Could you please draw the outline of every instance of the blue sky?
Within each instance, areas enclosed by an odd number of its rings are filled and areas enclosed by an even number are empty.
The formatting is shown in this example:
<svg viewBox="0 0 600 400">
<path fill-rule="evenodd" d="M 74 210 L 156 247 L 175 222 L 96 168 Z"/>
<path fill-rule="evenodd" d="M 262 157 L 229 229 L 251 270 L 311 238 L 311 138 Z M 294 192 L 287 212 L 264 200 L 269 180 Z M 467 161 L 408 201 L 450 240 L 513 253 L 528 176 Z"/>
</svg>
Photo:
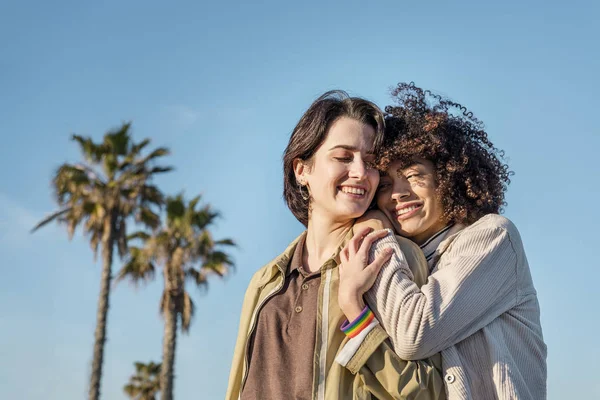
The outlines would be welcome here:
<svg viewBox="0 0 600 400">
<path fill-rule="evenodd" d="M 541 304 L 544 333 L 549 349 L 549 399 L 600 397 L 600 383 L 591 364 L 600 358 L 597 287 L 600 277 L 598 258 L 588 252 L 595 247 L 595 226 L 600 222 L 598 149 L 600 144 L 598 123 L 600 8 L 594 1 L 512 1 L 406 2 L 397 1 L 292 2 L 180 2 L 170 5 L 153 1 L 102 2 L 1 2 L 0 7 L 0 250 L 0 397 L 6 399 L 59 400 L 84 398 L 90 367 L 100 268 L 81 236 L 69 242 L 63 229 L 53 226 L 30 236 L 29 229 L 54 207 L 48 183 L 53 170 L 62 162 L 78 160 L 79 155 L 68 135 L 77 133 L 99 138 L 110 128 L 131 120 L 135 138 L 151 137 L 155 146 L 170 146 L 176 171 L 157 181 L 169 194 L 183 190 L 190 197 L 199 193 L 224 214 L 215 230 L 217 236 L 233 238 L 241 245 L 235 255 L 238 270 L 224 282 L 212 281 L 208 293 L 196 293 L 197 314 L 189 336 L 181 336 L 177 351 L 175 392 L 178 399 L 220 399 L 224 396 L 243 293 L 252 273 L 282 250 L 302 229 L 281 200 L 282 182 L 281 155 L 293 127 L 304 110 L 323 91 L 339 88 L 386 106 L 389 88 L 399 81 L 410 81 L 447 95 L 471 108 L 486 124 L 491 140 L 505 151 L 514 175 L 508 194 L 506 214 L 520 228 Z M 123 282 L 114 289 L 111 300 L 102 392 L 105 399 L 126 399 L 121 389 L 133 371 L 133 361 L 160 360 L 162 324 L 157 311 L 161 282 L 136 289 Z"/>
</svg>

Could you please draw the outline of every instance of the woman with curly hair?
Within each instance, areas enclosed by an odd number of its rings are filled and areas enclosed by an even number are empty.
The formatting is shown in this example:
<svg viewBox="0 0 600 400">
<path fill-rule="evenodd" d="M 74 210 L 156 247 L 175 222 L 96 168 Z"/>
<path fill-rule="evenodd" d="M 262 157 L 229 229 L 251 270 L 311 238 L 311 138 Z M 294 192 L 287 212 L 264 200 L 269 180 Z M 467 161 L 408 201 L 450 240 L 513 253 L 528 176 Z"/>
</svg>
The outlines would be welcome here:
<svg viewBox="0 0 600 400">
<path fill-rule="evenodd" d="M 448 399 L 527 399 L 538 400 L 546 398 L 546 348 L 541 330 L 539 304 L 519 232 L 512 222 L 499 214 L 505 204 L 504 197 L 511 172 L 502 160 L 503 155 L 489 140 L 481 122 L 463 106 L 410 84 L 400 83 L 392 93 L 398 104 L 386 108 L 386 138 L 378 163 L 382 174 L 376 199 L 379 210 L 366 215 L 363 229 L 355 229 L 356 235 L 343 250 L 340 271 L 339 303 L 346 316 L 373 310 L 376 316 L 365 330 L 373 334 L 384 329 L 389 334 L 395 352 L 403 359 L 412 360 L 426 358 L 441 352 L 443 373 Z M 370 260 L 363 256 L 371 242 L 361 240 L 370 230 L 374 227 L 392 227 L 399 235 L 409 238 L 422 248 L 431 273 L 426 284 L 420 287 L 413 282 L 413 277 L 392 233 L 370 246 Z M 356 279 L 370 261 L 388 247 L 396 249 L 392 258 L 384 267 L 370 289 Z M 362 338 L 352 338 L 338 354 L 337 361 L 343 365 L 353 356 Z"/>
</svg>

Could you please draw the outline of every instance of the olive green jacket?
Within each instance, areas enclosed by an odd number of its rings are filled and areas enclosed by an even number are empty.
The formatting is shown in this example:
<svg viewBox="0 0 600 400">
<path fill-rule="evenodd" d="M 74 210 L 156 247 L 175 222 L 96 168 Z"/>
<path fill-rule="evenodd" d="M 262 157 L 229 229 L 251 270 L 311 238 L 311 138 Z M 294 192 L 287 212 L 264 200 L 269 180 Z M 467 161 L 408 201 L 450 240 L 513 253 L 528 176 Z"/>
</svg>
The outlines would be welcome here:
<svg viewBox="0 0 600 400">
<path fill-rule="evenodd" d="M 342 365 L 335 360 L 338 352 L 348 340 L 339 327 L 345 318 L 337 302 L 339 278 L 338 268 L 340 251 L 353 234 L 351 229 L 340 247 L 321 269 L 321 280 L 318 303 L 312 398 L 316 400 L 333 399 L 398 399 L 439 400 L 445 397 L 442 378 L 438 370 L 440 358 L 420 361 L 404 361 L 395 354 L 384 330 L 379 325 L 368 332 L 353 356 Z M 259 312 L 265 303 L 283 288 L 287 268 L 297 243 L 297 237 L 284 252 L 255 273 L 245 294 L 228 386 L 226 400 L 238 400 L 246 379 L 248 370 L 248 350 L 251 337 L 255 329 Z M 399 243 L 414 273 L 415 281 L 423 284 L 427 278 L 427 263 L 419 247 L 407 239 L 399 238 Z M 271 379 L 286 379 L 275 376 Z"/>
</svg>

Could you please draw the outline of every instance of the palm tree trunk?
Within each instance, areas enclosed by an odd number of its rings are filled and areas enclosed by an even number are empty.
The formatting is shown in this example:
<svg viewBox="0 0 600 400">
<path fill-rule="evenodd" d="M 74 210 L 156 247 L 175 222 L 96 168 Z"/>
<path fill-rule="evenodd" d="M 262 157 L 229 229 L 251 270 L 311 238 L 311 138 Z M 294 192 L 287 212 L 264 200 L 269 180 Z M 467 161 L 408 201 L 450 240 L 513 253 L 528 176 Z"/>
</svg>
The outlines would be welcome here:
<svg viewBox="0 0 600 400">
<path fill-rule="evenodd" d="M 165 271 L 165 278 L 166 306 L 164 309 L 164 318 L 165 322 L 163 344 L 163 358 L 160 378 L 161 400 L 173 400 L 174 365 L 175 353 L 176 345 L 177 327 L 176 298 L 172 289 L 173 283 L 168 277 Z"/>
<path fill-rule="evenodd" d="M 101 285 L 97 311 L 95 336 L 89 394 L 89 400 L 99 400 L 100 396 L 100 387 L 102 372 L 104 349 L 106 334 L 107 314 L 109 306 L 109 297 L 111 278 L 111 269 L 113 254 L 113 247 L 114 235 L 111 229 L 113 224 L 111 224 L 110 232 L 102 243 L 102 260 Z"/>
</svg>

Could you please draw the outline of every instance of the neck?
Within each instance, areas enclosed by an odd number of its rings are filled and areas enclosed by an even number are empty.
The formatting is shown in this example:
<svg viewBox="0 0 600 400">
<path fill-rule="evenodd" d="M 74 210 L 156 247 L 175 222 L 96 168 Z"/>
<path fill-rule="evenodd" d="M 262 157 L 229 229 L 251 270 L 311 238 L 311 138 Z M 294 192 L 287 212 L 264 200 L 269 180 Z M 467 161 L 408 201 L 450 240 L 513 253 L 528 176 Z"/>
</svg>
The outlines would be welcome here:
<svg viewBox="0 0 600 400">
<path fill-rule="evenodd" d="M 313 213 L 310 218 L 308 224 L 306 240 L 303 255 L 303 262 L 304 266 L 310 273 L 319 270 L 324 263 L 335 253 L 348 231 L 354 223 L 354 219 L 341 222 L 332 220 L 318 216 Z"/>
</svg>

